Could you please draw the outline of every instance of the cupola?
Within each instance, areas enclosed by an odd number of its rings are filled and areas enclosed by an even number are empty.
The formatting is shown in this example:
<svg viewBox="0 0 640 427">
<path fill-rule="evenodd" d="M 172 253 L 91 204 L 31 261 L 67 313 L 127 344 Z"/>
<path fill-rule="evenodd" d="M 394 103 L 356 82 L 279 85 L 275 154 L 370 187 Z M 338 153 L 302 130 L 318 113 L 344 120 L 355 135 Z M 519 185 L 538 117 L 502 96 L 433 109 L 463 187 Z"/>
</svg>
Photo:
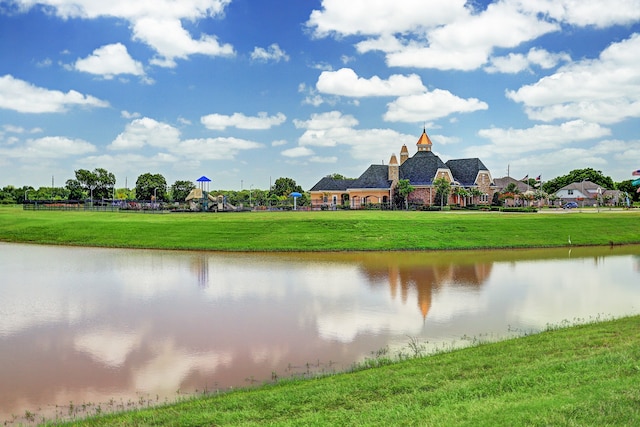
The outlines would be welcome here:
<svg viewBox="0 0 640 427">
<path fill-rule="evenodd" d="M 432 146 L 432 142 L 431 141 L 426 133 L 426 129 L 423 128 L 423 132 L 419 139 L 417 143 L 417 147 L 418 151 L 431 151 Z"/>
</svg>

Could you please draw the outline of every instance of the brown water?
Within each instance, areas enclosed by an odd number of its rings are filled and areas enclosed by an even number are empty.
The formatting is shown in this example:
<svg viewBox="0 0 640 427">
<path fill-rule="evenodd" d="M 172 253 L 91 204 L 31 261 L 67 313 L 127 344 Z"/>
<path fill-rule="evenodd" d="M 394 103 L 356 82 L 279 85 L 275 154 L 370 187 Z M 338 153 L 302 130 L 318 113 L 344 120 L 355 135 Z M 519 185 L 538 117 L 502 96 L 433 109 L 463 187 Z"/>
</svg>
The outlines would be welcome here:
<svg viewBox="0 0 640 427">
<path fill-rule="evenodd" d="M 409 342 L 418 343 L 427 350 L 466 345 L 475 339 L 492 340 L 543 329 L 547 325 L 640 313 L 640 246 L 589 248 L 497 251 L 286 254 L 239 254 L 56 247 L 0 243 L 0 422 L 23 422 L 34 419 L 89 415 L 96 412 L 173 401 L 183 393 L 223 390 L 310 372 L 338 372 L 382 349 L 409 352 Z"/>
</svg>

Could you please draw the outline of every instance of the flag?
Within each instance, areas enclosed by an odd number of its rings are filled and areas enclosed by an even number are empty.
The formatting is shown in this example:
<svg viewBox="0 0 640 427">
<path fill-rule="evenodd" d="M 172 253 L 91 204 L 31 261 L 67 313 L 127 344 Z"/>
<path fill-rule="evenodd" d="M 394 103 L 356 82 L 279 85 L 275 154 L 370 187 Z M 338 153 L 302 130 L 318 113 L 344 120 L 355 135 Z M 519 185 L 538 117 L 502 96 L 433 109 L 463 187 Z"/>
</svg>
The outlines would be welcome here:
<svg viewBox="0 0 640 427">
<path fill-rule="evenodd" d="M 632 172 L 632 175 L 635 176 L 640 176 L 640 169 L 638 170 L 636 170 Z"/>
<path fill-rule="evenodd" d="M 541 175 L 539 175 L 534 179 L 537 181 L 541 181 Z"/>
<path fill-rule="evenodd" d="M 528 174 L 523 178 L 520 180 L 523 181 L 528 180 L 529 177 Z"/>
</svg>

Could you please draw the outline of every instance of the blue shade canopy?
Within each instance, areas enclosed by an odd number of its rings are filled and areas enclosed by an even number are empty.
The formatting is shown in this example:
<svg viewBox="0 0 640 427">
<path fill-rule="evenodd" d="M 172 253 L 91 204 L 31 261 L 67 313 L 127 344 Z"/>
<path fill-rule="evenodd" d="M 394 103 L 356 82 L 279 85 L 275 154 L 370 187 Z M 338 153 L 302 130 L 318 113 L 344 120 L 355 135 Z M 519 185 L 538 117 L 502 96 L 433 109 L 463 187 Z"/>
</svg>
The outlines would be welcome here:
<svg viewBox="0 0 640 427">
<path fill-rule="evenodd" d="M 197 179 L 197 182 L 211 182 L 211 178 L 210 180 L 209 178 L 205 176 L 201 176 L 201 177 Z"/>
<path fill-rule="evenodd" d="M 293 192 L 289 194 L 291 195 L 289 196 L 296 198 L 301 197 L 302 195 L 301 193 L 297 192 Z"/>
</svg>

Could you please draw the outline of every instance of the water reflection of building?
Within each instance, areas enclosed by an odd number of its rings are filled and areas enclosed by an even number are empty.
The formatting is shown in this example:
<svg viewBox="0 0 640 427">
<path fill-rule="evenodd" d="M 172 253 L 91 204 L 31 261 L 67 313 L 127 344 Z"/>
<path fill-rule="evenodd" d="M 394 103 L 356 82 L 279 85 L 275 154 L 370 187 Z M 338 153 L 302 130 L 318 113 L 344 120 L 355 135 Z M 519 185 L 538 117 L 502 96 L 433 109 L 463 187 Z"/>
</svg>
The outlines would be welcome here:
<svg viewBox="0 0 640 427">
<path fill-rule="evenodd" d="M 370 263 L 365 262 L 362 266 L 363 272 L 369 279 L 370 285 L 376 286 L 385 282 L 385 277 L 390 288 L 391 295 L 393 299 L 400 297 L 402 302 L 406 304 L 411 291 L 415 291 L 418 305 L 424 320 L 432 306 L 432 297 L 435 291 L 445 286 L 480 287 L 489 278 L 493 263 L 489 262 L 470 264 L 441 263 L 433 264 L 401 264 L 393 263 L 383 264 L 378 261 Z"/>
</svg>

